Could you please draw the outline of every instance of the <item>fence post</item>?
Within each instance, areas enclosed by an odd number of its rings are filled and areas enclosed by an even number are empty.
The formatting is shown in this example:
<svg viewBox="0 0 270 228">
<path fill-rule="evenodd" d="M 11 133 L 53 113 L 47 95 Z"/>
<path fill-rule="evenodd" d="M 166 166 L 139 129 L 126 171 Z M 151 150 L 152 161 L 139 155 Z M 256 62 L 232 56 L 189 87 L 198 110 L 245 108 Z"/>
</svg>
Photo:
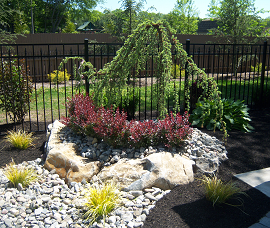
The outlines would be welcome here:
<svg viewBox="0 0 270 228">
<path fill-rule="evenodd" d="M 267 46 L 267 41 L 264 41 L 263 52 L 262 64 L 261 75 L 260 93 L 260 107 L 262 108 L 264 102 L 263 99 L 264 87 L 265 71 L 266 60 Z"/>
<path fill-rule="evenodd" d="M 188 77 L 187 70 L 188 62 L 186 62 L 185 67 L 185 76 L 184 91 L 184 110 L 186 110 L 186 105 L 187 107 L 186 100 L 186 92 L 188 88 Z M 186 42 L 186 48 L 187 56 L 190 56 L 190 39 L 187 39 Z"/>
<path fill-rule="evenodd" d="M 89 61 L 88 50 L 88 39 L 85 39 L 84 42 L 84 59 L 87 63 Z M 89 80 L 87 76 L 85 76 L 85 86 L 86 94 L 90 95 L 89 94 Z M 87 71 L 90 69 L 87 67 L 85 67 L 85 71 Z"/>
</svg>

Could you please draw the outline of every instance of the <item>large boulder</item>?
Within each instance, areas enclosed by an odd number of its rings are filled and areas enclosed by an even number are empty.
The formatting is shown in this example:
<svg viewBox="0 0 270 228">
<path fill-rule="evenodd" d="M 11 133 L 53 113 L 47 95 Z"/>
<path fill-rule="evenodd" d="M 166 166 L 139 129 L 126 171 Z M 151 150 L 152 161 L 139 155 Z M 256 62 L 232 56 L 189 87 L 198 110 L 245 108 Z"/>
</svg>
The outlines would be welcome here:
<svg viewBox="0 0 270 228">
<path fill-rule="evenodd" d="M 60 177 L 64 179 L 66 183 L 77 182 L 81 182 L 83 179 L 88 182 L 91 180 L 94 175 L 97 175 L 101 168 L 101 164 L 99 161 L 87 162 L 85 158 L 77 155 L 77 147 L 74 143 L 69 143 L 63 144 L 59 137 L 64 131 L 65 126 L 58 121 L 56 121 L 52 124 L 48 128 L 47 136 L 49 134 L 47 143 L 45 148 L 46 150 L 46 159 L 44 167 L 50 171 L 55 170 Z"/>
<path fill-rule="evenodd" d="M 152 154 L 145 158 L 144 159 L 128 160 L 121 159 L 119 162 L 108 167 L 104 167 L 101 171 L 97 176 L 101 181 L 110 181 L 112 180 L 118 184 L 123 190 L 127 191 L 136 190 L 140 190 L 153 187 L 157 187 L 166 190 L 171 189 L 178 185 L 187 184 L 194 180 L 193 173 L 193 168 L 194 162 L 188 159 L 184 158 L 178 154 L 167 152 L 161 152 L 159 153 Z"/>
<path fill-rule="evenodd" d="M 64 178 L 66 183 L 74 182 L 81 182 L 84 178 L 84 180 L 89 182 L 95 174 L 96 176 L 100 170 L 102 164 L 98 161 L 90 162 L 86 162 L 84 158 L 80 156 L 76 155 L 76 147 L 73 143 L 69 143 L 64 145 L 60 145 L 51 149 L 47 156 L 44 166 L 44 168 L 48 169 L 49 171 L 54 169 L 61 178 Z"/>
<path fill-rule="evenodd" d="M 44 166 L 49 170 L 55 170 L 58 175 L 68 183 L 75 181 L 80 183 L 83 179 L 89 183 L 94 175 L 103 182 L 112 181 L 112 180 L 118 184 L 120 188 L 127 191 L 134 190 L 140 190 L 153 187 L 157 187 L 166 190 L 171 189 L 177 185 L 186 184 L 193 181 L 193 168 L 194 162 L 175 153 L 165 152 L 154 153 L 142 159 L 132 159 L 122 158 L 116 163 L 112 165 L 101 167 L 102 163 L 98 161 L 90 161 L 77 154 L 77 146 L 72 143 L 63 143 L 60 136 L 62 136 L 67 130 L 66 126 L 57 121 L 50 125 L 49 125 L 47 134 L 48 136 L 48 140 L 45 147 L 47 157 Z"/>
</svg>

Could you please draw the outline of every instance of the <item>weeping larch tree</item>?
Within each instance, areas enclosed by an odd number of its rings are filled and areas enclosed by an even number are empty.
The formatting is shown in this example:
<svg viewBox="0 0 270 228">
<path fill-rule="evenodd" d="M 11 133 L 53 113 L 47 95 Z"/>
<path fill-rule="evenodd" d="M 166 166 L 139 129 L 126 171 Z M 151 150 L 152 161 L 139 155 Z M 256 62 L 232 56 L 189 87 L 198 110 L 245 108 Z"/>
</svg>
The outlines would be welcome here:
<svg viewBox="0 0 270 228">
<path fill-rule="evenodd" d="M 168 112 L 166 106 L 166 102 L 170 92 L 168 84 L 172 80 L 171 73 L 173 63 L 172 56 L 172 46 L 174 46 L 177 58 L 181 67 L 185 68 L 186 72 L 186 77 L 189 83 L 185 88 L 186 111 L 190 111 L 190 86 L 192 82 L 191 76 L 201 80 L 197 80 L 197 86 L 203 88 L 203 93 L 198 99 L 205 99 L 212 100 L 217 107 L 217 119 L 212 121 L 220 121 L 226 137 L 227 133 L 225 123 L 222 119 L 223 113 L 223 107 L 219 92 L 217 87 L 217 83 L 195 64 L 192 58 L 188 56 L 182 45 L 173 34 L 173 32 L 168 24 L 162 21 L 154 22 L 146 21 L 138 26 L 127 39 L 122 47 L 118 50 L 116 55 L 111 62 L 107 63 L 101 70 L 97 71 L 90 62 L 86 62 L 81 58 L 67 58 L 61 63 L 60 67 L 70 59 L 81 59 L 79 68 L 74 63 L 74 75 L 78 75 L 77 79 L 82 81 L 82 78 L 87 77 L 90 83 L 89 84 L 90 91 L 95 91 L 90 94 L 97 106 L 109 106 L 121 103 L 121 91 L 126 90 L 130 93 L 134 92 L 134 87 L 128 83 L 132 70 L 133 72 L 133 79 L 136 80 L 135 75 L 138 75 L 141 70 L 145 70 L 146 62 L 153 57 L 155 63 L 154 76 L 156 79 L 156 86 L 153 92 L 160 110 L 160 118 L 164 117 Z M 179 93 L 174 91 L 174 112 L 180 111 L 179 97 Z M 206 113 L 202 115 L 208 115 Z"/>
</svg>

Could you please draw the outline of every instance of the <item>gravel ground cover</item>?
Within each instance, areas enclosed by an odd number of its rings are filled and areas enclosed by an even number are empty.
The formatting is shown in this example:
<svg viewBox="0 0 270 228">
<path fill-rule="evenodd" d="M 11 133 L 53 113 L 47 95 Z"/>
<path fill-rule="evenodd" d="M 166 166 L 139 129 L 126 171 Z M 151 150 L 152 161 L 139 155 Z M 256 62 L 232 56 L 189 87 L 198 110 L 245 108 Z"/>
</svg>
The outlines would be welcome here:
<svg viewBox="0 0 270 228">
<path fill-rule="evenodd" d="M 270 167 L 270 151 L 269 147 L 270 137 L 270 109 L 254 110 L 249 112 L 252 119 L 252 125 L 256 129 L 251 133 L 246 133 L 235 131 L 229 132 L 230 136 L 227 143 L 226 148 L 228 152 L 228 160 L 222 163 L 218 172 L 218 177 L 224 181 L 233 180 L 249 197 L 242 196 L 244 203 L 241 207 L 234 207 L 226 205 L 219 207 L 213 207 L 212 204 L 205 199 L 203 187 L 198 179 L 201 175 L 197 175 L 195 181 L 187 185 L 179 186 L 175 188 L 156 203 L 156 206 L 151 210 L 144 223 L 144 227 L 188 227 L 193 228 L 208 227 L 237 227 L 246 228 L 255 223 L 267 213 L 270 209 L 270 199 L 257 190 L 241 181 L 234 178 L 235 174 Z M 17 150 L 5 141 L 4 136 L 0 136 L 0 167 L 4 166 L 13 158 L 16 164 L 42 157 L 44 144 L 46 140 L 45 132 L 34 134 L 35 138 L 33 146 L 23 151 Z M 222 140 L 222 132 L 213 132 L 202 129 L 205 132 Z M 1 135 L 8 130 L 12 129 L 13 125 L 0 125 Z M 33 131 L 36 126 L 32 125 Z"/>
</svg>

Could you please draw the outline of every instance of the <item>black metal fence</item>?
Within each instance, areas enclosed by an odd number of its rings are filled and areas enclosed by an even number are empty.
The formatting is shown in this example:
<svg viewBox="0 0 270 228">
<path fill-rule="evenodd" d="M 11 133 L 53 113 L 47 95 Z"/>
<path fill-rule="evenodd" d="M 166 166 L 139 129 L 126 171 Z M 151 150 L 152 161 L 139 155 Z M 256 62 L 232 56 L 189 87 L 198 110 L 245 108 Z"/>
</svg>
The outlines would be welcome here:
<svg viewBox="0 0 270 228">
<path fill-rule="evenodd" d="M 64 67 L 64 77 L 70 76 L 69 80 L 62 83 L 54 83 L 48 78 L 48 74 L 58 69 L 60 62 L 66 57 L 73 57 L 78 56 L 90 61 L 97 70 L 101 69 L 107 63 L 111 61 L 123 44 L 109 43 L 89 43 L 87 39 L 83 43 L 63 44 L 0 45 L 0 55 L 2 62 L 0 74 L 4 74 L 3 68 L 6 63 L 11 72 L 14 64 L 18 67 L 24 64 L 25 72 L 29 77 L 26 78 L 28 84 L 31 80 L 33 87 L 32 95 L 28 100 L 28 111 L 23 124 L 27 131 L 42 131 L 46 130 L 47 125 L 55 120 L 68 115 L 67 111 L 66 102 L 68 97 L 72 97 L 77 92 L 85 92 L 85 87 L 77 87 L 77 82 L 74 75 L 72 62 L 67 63 Z M 266 98 L 270 98 L 270 84 L 269 80 L 270 68 L 270 46 L 267 42 L 257 45 L 199 44 L 193 44 L 187 41 L 184 48 L 193 59 L 199 68 L 203 68 L 209 76 L 214 78 L 217 82 L 223 98 L 230 98 L 244 100 L 251 108 L 255 108 L 258 104 L 262 105 L 262 101 Z M 138 79 L 134 85 L 138 90 L 139 97 L 137 106 L 133 113 L 135 118 L 140 120 L 157 118 L 158 112 L 158 106 L 153 102 L 154 98 L 151 93 L 152 89 L 155 85 L 154 64 L 148 64 L 146 70 L 137 75 Z M 179 94 L 180 103 L 184 104 L 184 98 L 185 70 L 179 64 L 172 49 L 173 62 L 175 66 L 173 72 L 170 88 Z M 0 125 L 4 126 L 8 126 L 13 123 L 12 118 L 4 110 L 0 110 Z M 168 99 L 168 110 L 173 109 L 173 91 Z M 196 79 L 193 75 L 191 79 Z"/>
</svg>

